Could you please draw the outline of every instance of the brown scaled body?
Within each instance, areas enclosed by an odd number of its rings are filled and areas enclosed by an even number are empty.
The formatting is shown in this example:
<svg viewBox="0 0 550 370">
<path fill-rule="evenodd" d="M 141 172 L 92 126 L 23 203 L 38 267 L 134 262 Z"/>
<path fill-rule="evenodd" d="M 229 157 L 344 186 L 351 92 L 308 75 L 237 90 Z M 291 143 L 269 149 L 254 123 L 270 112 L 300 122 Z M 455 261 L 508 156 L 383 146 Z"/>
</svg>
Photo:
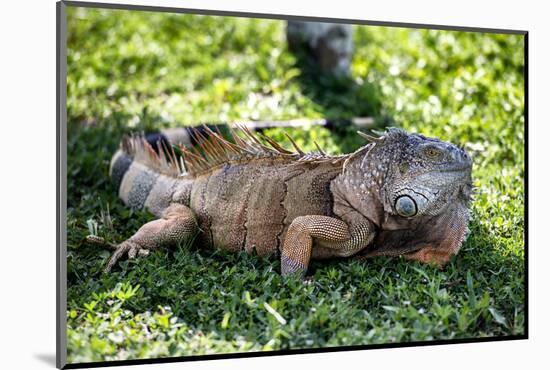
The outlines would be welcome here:
<svg viewBox="0 0 550 370">
<path fill-rule="evenodd" d="M 394 129 L 354 153 L 342 156 L 329 156 L 322 152 L 305 154 L 296 146 L 296 152 L 287 151 L 269 138 L 263 137 L 263 141 L 245 128 L 234 134 L 232 143 L 206 128 L 205 132 L 195 131 L 197 148 L 181 147 L 184 160 L 179 162 L 174 152 L 166 147 L 157 154 L 143 138 L 136 137 L 125 140 L 111 163 L 111 175 L 124 202 L 136 210 L 145 207 L 162 218 L 145 225 L 132 237 L 118 247 L 108 265 L 108 270 L 123 256 L 146 255 L 149 249 L 172 245 L 198 235 L 200 245 L 235 251 L 254 252 L 261 256 L 280 256 L 282 274 L 305 274 L 311 258 L 347 257 L 362 251 L 367 255 L 400 255 L 423 262 L 444 264 L 452 254 L 456 254 L 466 235 L 471 185 L 471 160 L 464 151 L 450 144 Z"/>
<path fill-rule="evenodd" d="M 274 157 L 266 157 L 247 162 L 226 163 L 207 174 L 201 175 L 196 178 L 192 188 L 189 206 L 195 213 L 202 232 L 199 236 L 201 243 L 230 251 L 255 250 L 259 256 L 278 255 L 288 228 L 296 217 L 310 215 L 319 215 L 332 216 L 332 197 L 329 187 L 330 181 L 340 173 L 340 167 L 329 162 L 307 163 L 297 163 L 286 158 Z"/>
</svg>

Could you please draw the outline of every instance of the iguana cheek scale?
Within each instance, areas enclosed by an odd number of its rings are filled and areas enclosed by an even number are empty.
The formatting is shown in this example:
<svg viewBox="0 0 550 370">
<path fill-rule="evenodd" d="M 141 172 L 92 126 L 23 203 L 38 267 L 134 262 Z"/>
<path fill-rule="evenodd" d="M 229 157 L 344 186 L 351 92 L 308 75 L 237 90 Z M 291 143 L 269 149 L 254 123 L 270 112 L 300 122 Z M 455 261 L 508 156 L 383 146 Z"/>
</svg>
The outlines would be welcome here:
<svg viewBox="0 0 550 370">
<path fill-rule="evenodd" d="M 288 151 L 271 139 L 242 128 L 232 131 L 232 141 L 227 140 L 207 127 L 196 129 L 173 129 L 165 132 L 158 149 L 139 136 L 125 138 L 111 161 L 110 174 L 122 200 L 133 209 L 147 208 L 159 218 L 144 225 L 130 238 L 119 245 L 107 265 L 109 271 L 125 254 L 130 258 L 147 255 L 151 249 L 167 247 L 197 236 L 200 245 L 234 251 L 256 252 L 260 256 L 278 256 L 281 260 L 282 275 L 304 275 L 311 259 L 346 257 L 362 252 L 368 255 L 404 255 L 408 258 L 430 263 L 445 263 L 451 254 L 456 254 L 466 235 L 471 188 L 471 160 L 464 151 L 448 143 L 395 129 L 390 130 L 353 153 L 339 156 L 328 155 L 323 152 L 305 153 L 290 139 L 296 150 Z M 180 157 L 168 143 L 179 144 Z"/>
</svg>

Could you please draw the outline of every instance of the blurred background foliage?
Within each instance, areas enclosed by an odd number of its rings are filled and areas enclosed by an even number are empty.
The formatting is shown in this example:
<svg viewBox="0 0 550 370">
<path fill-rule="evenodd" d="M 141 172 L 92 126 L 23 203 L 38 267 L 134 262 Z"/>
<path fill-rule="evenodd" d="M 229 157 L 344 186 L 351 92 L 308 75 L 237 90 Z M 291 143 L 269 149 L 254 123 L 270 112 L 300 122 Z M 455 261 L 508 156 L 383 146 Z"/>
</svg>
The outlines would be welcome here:
<svg viewBox="0 0 550 370">
<path fill-rule="evenodd" d="M 524 123 L 523 36 L 512 35 L 364 26 L 354 26 L 355 47 L 351 76 L 341 81 L 303 68 L 286 46 L 285 21 L 78 8 L 68 7 L 67 107 L 68 111 L 68 361 L 75 362 L 359 344 L 512 335 L 524 333 Z M 361 116 L 373 116 L 377 127 L 392 125 L 466 146 L 474 158 L 475 197 L 470 237 L 459 255 L 443 271 L 397 259 L 379 258 L 365 263 L 356 260 L 315 263 L 313 285 L 279 278 L 279 261 L 263 261 L 251 256 L 199 250 L 197 246 L 157 252 L 146 259 L 124 263 L 110 275 L 101 272 L 110 252 L 86 245 L 83 238 L 94 231 L 114 243 L 124 240 L 152 216 L 146 212 L 133 212 L 125 208 L 108 180 L 108 163 L 124 132 L 206 123 L 307 118 L 343 119 Z M 335 133 L 319 127 L 287 130 L 306 149 L 314 150 L 313 139 L 333 154 L 355 151 L 363 142 L 348 128 Z M 265 131 L 288 145 L 280 128 Z"/>
</svg>

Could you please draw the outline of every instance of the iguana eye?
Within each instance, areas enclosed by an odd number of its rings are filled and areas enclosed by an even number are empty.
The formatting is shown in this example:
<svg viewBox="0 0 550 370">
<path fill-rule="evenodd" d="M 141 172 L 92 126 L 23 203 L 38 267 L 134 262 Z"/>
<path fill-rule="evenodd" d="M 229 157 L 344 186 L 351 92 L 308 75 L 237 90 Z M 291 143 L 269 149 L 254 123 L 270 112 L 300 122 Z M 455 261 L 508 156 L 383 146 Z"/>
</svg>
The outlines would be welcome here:
<svg viewBox="0 0 550 370">
<path fill-rule="evenodd" d="M 395 208 L 398 214 L 404 217 L 411 217 L 417 214 L 417 206 L 415 201 L 410 197 L 406 195 L 405 195 L 398 197 L 395 203 Z"/>
<path fill-rule="evenodd" d="M 424 153 L 428 158 L 433 159 L 437 158 L 441 155 L 441 151 L 438 148 L 431 146 L 424 148 Z"/>
</svg>

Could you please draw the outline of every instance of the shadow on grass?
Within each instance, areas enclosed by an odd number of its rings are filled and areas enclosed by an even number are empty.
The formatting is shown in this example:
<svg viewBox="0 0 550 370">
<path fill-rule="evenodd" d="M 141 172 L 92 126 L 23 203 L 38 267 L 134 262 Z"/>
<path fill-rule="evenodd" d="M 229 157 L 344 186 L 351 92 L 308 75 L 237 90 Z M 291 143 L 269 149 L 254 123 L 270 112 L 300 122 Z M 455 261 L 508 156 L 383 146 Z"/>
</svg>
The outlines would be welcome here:
<svg viewBox="0 0 550 370">
<path fill-rule="evenodd" d="M 381 103 L 377 86 L 366 81 L 356 81 L 352 76 L 343 76 L 339 77 L 323 71 L 306 49 L 292 50 L 296 58 L 295 66 L 301 72 L 297 79 L 301 86 L 303 94 L 321 107 L 325 118 L 335 122 L 336 129 L 340 120 L 347 120 L 356 117 L 372 117 L 376 119 L 376 126 L 380 127 L 391 123 L 390 117 L 381 117 Z"/>
</svg>

